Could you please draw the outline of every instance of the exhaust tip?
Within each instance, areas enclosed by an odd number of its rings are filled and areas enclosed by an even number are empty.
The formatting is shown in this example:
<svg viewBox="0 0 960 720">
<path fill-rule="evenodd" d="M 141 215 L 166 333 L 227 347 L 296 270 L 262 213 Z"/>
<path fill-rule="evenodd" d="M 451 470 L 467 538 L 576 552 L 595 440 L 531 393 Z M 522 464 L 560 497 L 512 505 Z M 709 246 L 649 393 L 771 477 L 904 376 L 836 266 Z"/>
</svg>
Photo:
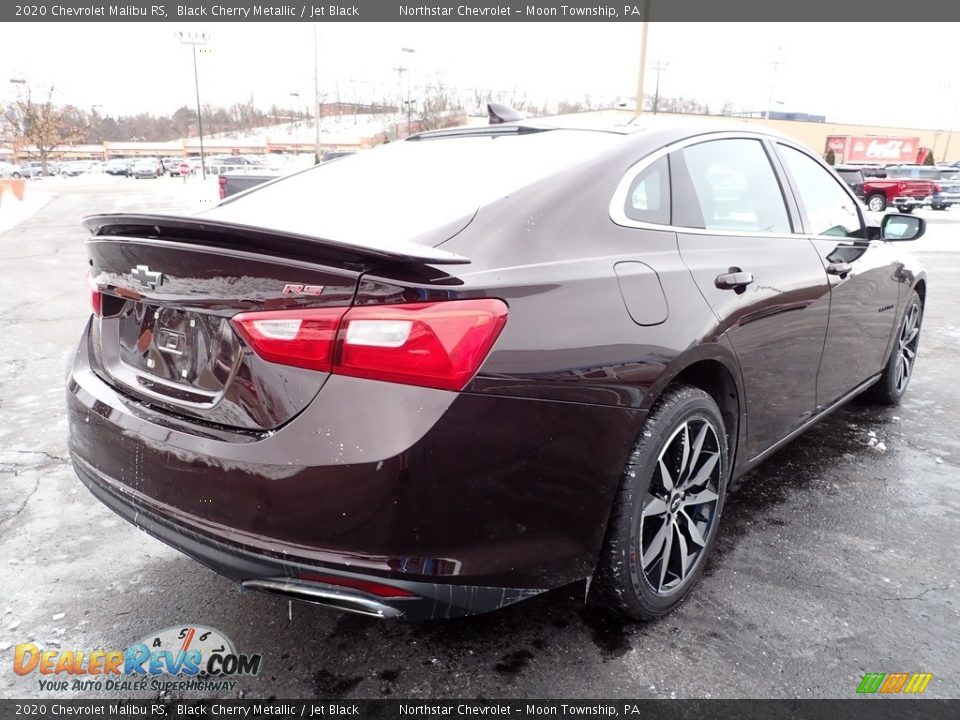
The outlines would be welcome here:
<svg viewBox="0 0 960 720">
<path fill-rule="evenodd" d="M 331 586 L 304 582 L 289 578 L 283 579 L 262 579 L 246 580 L 241 583 L 242 587 L 346 612 L 384 619 L 397 619 L 403 617 L 403 611 L 374 599 Z"/>
</svg>

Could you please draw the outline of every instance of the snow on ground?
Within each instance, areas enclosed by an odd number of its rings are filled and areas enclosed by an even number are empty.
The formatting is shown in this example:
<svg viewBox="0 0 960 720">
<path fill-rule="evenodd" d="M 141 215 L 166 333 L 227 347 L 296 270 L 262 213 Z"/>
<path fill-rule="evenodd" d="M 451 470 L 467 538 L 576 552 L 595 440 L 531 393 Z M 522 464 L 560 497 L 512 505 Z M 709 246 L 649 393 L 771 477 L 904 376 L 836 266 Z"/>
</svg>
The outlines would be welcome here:
<svg viewBox="0 0 960 720">
<path fill-rule="evenodd" d="M 22 200 L 18 200 L 11 191 L 5 190 L 0 198 L 0 233 L 7 231 L 33 215 L 46 205 L 55 194 L 45 191 L 34 191 L 29 185 Z"/>
</svg>

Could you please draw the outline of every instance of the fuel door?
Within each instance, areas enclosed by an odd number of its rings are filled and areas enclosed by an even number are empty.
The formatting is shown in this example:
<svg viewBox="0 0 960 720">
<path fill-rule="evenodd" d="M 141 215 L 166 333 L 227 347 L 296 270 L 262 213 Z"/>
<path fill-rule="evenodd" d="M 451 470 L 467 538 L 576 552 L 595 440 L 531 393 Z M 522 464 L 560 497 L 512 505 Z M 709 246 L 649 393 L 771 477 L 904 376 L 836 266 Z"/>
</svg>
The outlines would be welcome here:
<svg viewBox="0 0 960 720">
<path fill-rule="evenodd" d="M 644 263 L 636 261 L 617 262 L 614 267 L 624 305 L 633 321 L 642 326 L 654 326 L 662 323 L 668 319 L 668 304 L 658 275 L 654 269 Z"/>
</svg>

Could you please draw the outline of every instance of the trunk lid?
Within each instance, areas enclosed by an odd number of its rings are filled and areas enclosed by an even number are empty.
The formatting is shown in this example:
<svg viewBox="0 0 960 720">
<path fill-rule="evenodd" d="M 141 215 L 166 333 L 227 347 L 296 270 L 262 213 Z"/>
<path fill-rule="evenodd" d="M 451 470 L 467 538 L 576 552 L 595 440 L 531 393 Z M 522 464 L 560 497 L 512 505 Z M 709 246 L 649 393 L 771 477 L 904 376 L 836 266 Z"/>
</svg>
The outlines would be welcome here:
<svg viewBox="0 0 960 720">
<path fill-rule="evenodd" d="M 350 306 L 363 272 L 392 263 L 408 264 L 469 262 L 453 253 L 413 243 L 394 243 L 389 247 L 364 247 L 206 219 L 143 215 L 99 215 L 84 220 L 93 235 L 88 241 L 92 282 L 101 293 L 101 317 L 94 317 L 91 338 L 91 358 L 94 371 L 105 381 L 145 404 L 214 424 L 256 432 L 274 429 L 293 418 L 319 393 L 327 377 L 327 373 L 267 362 L 251 351 L 231 326 L 230 318 L 243 311 Z"/>
</svg>

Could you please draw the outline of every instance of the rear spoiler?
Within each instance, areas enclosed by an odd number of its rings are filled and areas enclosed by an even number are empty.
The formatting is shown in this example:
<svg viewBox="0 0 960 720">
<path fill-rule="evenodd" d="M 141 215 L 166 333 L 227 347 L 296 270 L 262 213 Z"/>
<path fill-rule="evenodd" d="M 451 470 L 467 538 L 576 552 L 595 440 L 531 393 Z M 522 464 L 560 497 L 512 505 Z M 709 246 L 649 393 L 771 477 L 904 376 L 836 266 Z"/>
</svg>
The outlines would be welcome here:
<svg viewBox="0 0 960 720">
<path fill-rule="evenodd" d="M 334 260 L 360 268 L 367 268 L 374 264 L 423 264 L 427 265 L 470 264 L 469 258 L 447 251 L 409 241 L 398 241 L 381 246 L 343 242 L 260 227 L 195 217 L 157 214 L 106 213 L 84 217 L 81 223 L 96 237 L 117 237 L 162 240 L 217 247 L 226 247 L 311 261 Z"/>
</svg>

